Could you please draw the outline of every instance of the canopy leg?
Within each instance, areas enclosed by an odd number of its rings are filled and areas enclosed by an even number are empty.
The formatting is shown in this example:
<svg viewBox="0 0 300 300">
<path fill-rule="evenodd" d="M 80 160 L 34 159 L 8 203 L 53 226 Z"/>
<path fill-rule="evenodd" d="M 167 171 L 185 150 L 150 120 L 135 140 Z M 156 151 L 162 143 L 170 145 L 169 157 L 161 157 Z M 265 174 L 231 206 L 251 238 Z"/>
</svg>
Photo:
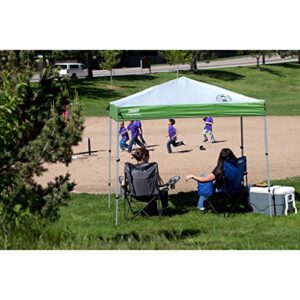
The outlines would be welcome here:
<svg viewBox="0 0 300 300">
<path fill-rule="evenodd" d="M 241 115 L 240 120 L 240 125 L 241 131 L 240 129 L 241 135 L 241 147 L 240 145 L 241 152 L 241 156 L 244 156 L 244 136 L 243 132 L 244 134 L 243 122 L 243 118 Z M 246 168 L 245 181 L 247 187 L 248 185 L 248 173 Z"/>
<path fill-rule="evenodd" d="M 119 161 L 120 163 L 119 154 L 119 121 L 117 121 L 116 126 L 116 218 L 115 222 L 117 226 L 118 224 L 118 210 L 119 192 Z"/>
<path fill-rule="evenodd" d="M 264 116 L 264 130 L 265 148 L 265 153 L 266 167 L 266 171 L 268 186 L 268 196 L 270 212 L 270 216 L 272 216 L 271 194 L 270 187 L 270 173 L 269 158 L 268 147 L 267 130 L 267 123 L 266 116 Z M 274 209 L 275 211 L 275 206 Z"/>
<path fill-rule="evenodd" d="M 112 119 L 110 116 L 109 123 L 109 140 L 108 155 L 109 165 L 108 184 L 108 208 L 111 208 L 111 159 L 112 159 L 111 155 L 112 137 Z"/>
</svg>

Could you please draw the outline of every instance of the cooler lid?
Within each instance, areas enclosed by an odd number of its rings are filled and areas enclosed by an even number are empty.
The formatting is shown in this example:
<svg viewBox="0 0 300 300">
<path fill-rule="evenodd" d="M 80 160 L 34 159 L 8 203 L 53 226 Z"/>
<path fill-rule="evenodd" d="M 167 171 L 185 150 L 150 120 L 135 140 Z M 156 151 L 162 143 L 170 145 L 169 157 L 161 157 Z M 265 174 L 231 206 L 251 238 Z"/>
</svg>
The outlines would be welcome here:
<svg viewBox="0 0 300 300">
<path fill-rule="evenodd" d="M 294 187 L 284 186 L 271 186 L 270 188 L 271 194 L 279 195 L 283 194 L 294 193 L 295 191 Z M 250 193 L 268 193 L 268 187 L 250 187 Z M 274 190 L 275 188 L 275 192 Z"/>
</svg>

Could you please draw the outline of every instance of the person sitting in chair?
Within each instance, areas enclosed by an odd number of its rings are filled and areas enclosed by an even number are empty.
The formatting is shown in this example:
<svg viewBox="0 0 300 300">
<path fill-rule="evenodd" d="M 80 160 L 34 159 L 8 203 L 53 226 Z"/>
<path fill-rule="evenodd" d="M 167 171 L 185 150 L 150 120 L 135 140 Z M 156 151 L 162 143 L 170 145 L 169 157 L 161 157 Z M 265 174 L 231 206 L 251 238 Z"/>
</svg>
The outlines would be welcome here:
<svg viewBox="0 0 300 300">
<path fill-rule="evenodd" d="M 132 158 L 134 158 L 137 162 L 137 164 L 148 164 L 150 159 L 149 150 L 148 150 L 144 148 L 139 148 L 132 153 Z M 168 190 L 164 189 L 161 189 L 159 193 L 159 197 L 161 201 L 162 205 L 162 208 L 165 209 L 168 207 Z M 149 212 L 152 215 L 157 214 L 158 210 L 157 209 L 157 205 L 156 201 L 154 201 L 148 206 Z M 158 180 L 157 184 L 160 188 L 160 186 L 164 186 L 164 183 L 159 174 L 157 174 L 157 178 Z M 122 186 L 126 186 L 128 183 L 124 181 L 123 180 L 122 185 Z"/>
<path fill-rule="evenodd" d="M 223 148 L 220 153 L 219 156 L 218 160 L 217 165 L 214 169 L 210 174 L 204 176 L 188 175 L 186 177 L 186 182 L 190 179 L 192 179 L 202 183 L 214 181 L 214 186 L 216 189 L 220 188 L 223 184 L 224 167 L 223 167 L 225 159 L 226 160 L 237 160 L 236 156 L 234 154 L 231 149 L 227 148 Z M 204 210 L 204 201 L 208 199 L 204 195 L 200 195 L 198 203 L 197 208 L 201 210 Z"/>
</svg>

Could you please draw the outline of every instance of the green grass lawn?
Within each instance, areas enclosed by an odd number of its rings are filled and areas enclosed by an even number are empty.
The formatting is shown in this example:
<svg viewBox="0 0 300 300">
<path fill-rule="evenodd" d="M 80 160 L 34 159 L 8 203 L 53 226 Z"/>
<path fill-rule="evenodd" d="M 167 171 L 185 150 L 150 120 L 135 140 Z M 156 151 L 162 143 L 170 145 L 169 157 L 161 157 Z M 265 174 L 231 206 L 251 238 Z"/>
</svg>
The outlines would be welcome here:
<svg viewBox="0 0 300 300">
<path fill-rule="evenodd" d="M 122 216 L 122 201 L 120 201 L 120 225 L 116 227 L 114 223 L 115 213 L 115 207 L 108 209 L 107 195 L 73 194 L 69 207 L 62 208 L 60 219 L 57 223 L 40 225 L 33 231 L 18 232 L 11 237 L 9 247 L 15 249 L 300 249 L 300 213 L 295 215 L 272 217 L 250 213 L 244 214 L 236 214 L 225 218 L 221 215 L 217 215 L 210 213 L 204 214 L 194 208 L 197 202 L 197 193 L 181 194 L 173 195 L 171 199 L 173 209 L 176 213 L 171 217 L 165 216 L 159 221 L 158 217 L 146 218 L 141 217 L 133 221 L 125 221 Z M 275 181 L 273 183 L 284 185 L 294 186 L 296 190 L 296 199 L 300 201 L 300 176 L 283 180 Z"/>
<path fill-rule="evenodd" d="M 261 70 L 257 70 L 255 66 L 229 68 L 209 70 L 203 70 L 198 74 L 192 74 L 189 72 L 180 72 L 180 74 L 196 80 L 212 84 L 252 97 L 266 100 L 268 115 L 300 115 L 300 65 L 296 63 L 283 63 L 279 64 L 261 66 Z M 176 78 L 176 72 L 162 73 L 138 75 L 116 76 L 113 83 L 117 88 L 113 90 L 109 89 L 110 79 L 107 77 L 96 78 L 92 80 L 75 80 L 71 82 L 71 87 L 77 89 L 80 97 L 84 104 L 84 114 L 87 116 L 103 116 L 107 115 L 106 109 L 110 101 L 117 100 L 150 87 Z"/>
</svg>

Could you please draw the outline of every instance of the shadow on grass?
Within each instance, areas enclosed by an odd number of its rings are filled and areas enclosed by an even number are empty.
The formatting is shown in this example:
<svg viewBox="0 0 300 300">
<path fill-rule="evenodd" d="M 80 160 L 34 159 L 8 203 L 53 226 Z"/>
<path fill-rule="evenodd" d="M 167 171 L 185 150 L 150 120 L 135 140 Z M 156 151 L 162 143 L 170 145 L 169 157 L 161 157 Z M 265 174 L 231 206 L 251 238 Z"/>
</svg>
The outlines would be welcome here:
<svg viewBox="0 0 300 300">
<path fill-rule="evenodd" d="M 213 69 L 207 70 L 202 70 L 200 69 L 196 72 L 198 73 L 192 73 L 195 75 L 203 75 L 210 78 L 221 79 L 219 80 L 230 81 L 237 80 L 245 78 L 245 76 L 232 72 L 220 70 Z M 191 72 L 189 71 L 183 71 L 180 73 L 191 74 Z"/>
<path fill-rule="evenodd" d="M 262 65 L 264 66 L 261 66 L 259 70 L 262 72 L 266 72 L 272 75 L 279 76 L 283 76 L 282 72 L 274 70 L 275 69 L 271 69 L 267 67 L 265 66 L 267 65 Z"/>
<path fill-rule="evenodd" d="M 292 69 L 300 69 L 300 64 L 296 62 L 294 63 L 284 63 L 276 64 L 272 64 L 272 66 L 281 67 Z"/>
<path fill-rule="evenodd" d="M 75 89 L 78 91 L 79 97 L 87 97 L 90 99 L 102 101 L 104 97 L 105 98 L 110 98 L 108 99 L 116 98 L 120 97 L 120 93 L 116 90 L 103 89 L 103 88 L 87 86 L 82 86 L 78 87 L 73 87 L 73 89 Z"/>
<path fill-rule="evenodd" d="M 198 196 L 196 192 L 180 192 L 177 194 L 169 195 L 170 201 L 176 209 L 183 209 L 184 211 L 188 211 L 189 209 L 196 208 L 197 206 L 198 200 Z"/>
<path fill-rule="evenodd" d="M 128 75 L 116 76 L 112 77 L 116 80 L 125 81 L 138 81 L 151 80 L 155 79 L 155 77 L 154 75 L 146 74 L 143 74 L 139 75 Z"/>
<path fill-rule="evenodd" d="M 140 234 L 135 231 L 132 231 L 128 233 L 119 233 L 112 237 L 99 236 L 100 241 L 107 242 L 147 242 L 155 240 L 159 237 L 160 238 L 166 239 L 169 241 L 177 241 L 182 240 L 196 236 L 197 236 L 206 232 L 202 230 L 189 228 L 190 229 L 178 230 L 160 230 L 155 232 L 151 232 L 144 234 Z"/>
</svg>

